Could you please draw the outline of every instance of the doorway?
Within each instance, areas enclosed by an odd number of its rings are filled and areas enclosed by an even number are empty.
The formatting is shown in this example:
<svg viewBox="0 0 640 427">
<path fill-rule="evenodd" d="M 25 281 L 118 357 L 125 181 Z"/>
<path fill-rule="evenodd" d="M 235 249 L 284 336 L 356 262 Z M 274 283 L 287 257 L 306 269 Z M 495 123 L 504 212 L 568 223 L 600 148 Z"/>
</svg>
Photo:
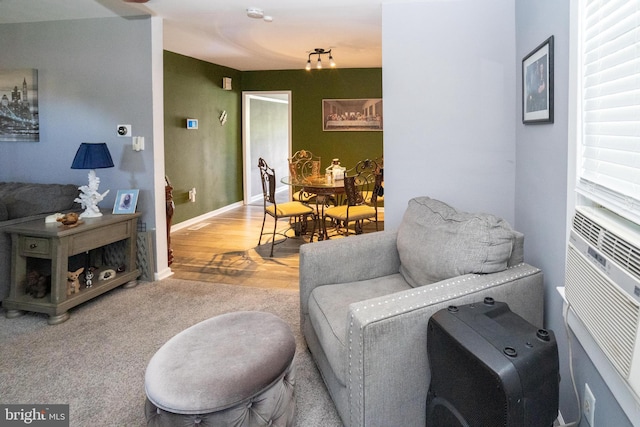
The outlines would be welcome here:
<svg viewBox="0 0 640 427">
<path fill-rule="evenodd" d="M 243 93 L 242 101 L 243 143 L 243 184 L 245 205 L 262 200 L 262 187 L 260 181 L 260 176 L 257 166 L 259 157 L 265 158 L 270 167 L 275 169 L 278 179 L 288 175 L 288 164 L 287 159 L 291 154 L 291 91 L 249 91 Z M 276 190 L 287 191 L 285 184 L 278 184 L 282 186 Z"/>
</svg>

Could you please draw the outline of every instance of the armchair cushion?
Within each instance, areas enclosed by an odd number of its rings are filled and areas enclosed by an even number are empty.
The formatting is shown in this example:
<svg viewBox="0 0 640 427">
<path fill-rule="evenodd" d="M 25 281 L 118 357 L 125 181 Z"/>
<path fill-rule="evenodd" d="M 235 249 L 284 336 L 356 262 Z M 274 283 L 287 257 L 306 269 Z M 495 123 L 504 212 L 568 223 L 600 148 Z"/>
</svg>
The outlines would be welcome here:
<svg viewBox="0 0 640 427">
<path fill-rule="evenodd" d="M 411 289 L 399 273 L 393 275 L 355 282 L 322 286 L 318 287 L 313 290 L 309 299 L 309 314 L 310 320 L 321 342 L 326 343 L 324 347 L 328 361 L 339 382 L 344 386 L 347 378 L 346 363 L 348 353 L 347 330 L 349 325 L 347 321 L 350 304 L 359 302 L 401 291 Z"/>
<path fill-rule="evenodd" d="M 401 263 L 400 272 L 408 283 L 414 287 L 426 285 L 450 278 L 471 273 L 494 273 L 506 269 L 513 250 L 516 233 L 506 221 L 489 214 L 467 213 L 459 212 L 443 202 L 427 197 L 419 197 L 411 200 L 398 230 L 397 245 Z"/>
</svg>

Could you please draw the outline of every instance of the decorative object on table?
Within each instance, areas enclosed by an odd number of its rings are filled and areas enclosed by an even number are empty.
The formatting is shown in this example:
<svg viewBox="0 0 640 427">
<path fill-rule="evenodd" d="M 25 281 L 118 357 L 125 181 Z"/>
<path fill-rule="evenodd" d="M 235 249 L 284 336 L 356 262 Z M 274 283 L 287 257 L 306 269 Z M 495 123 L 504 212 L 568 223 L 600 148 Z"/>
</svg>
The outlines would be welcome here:
<svg viewBox="0 0 640 427">
<path fill-rule="evenodd" d="M 112 269 L 108 269 L 103 271 L 99 273 L 99 280 L 107 280 L 112 278 L 116 276 L 116 271 Z"/>
<path fill-rule="evenodd" d="M 138 198 L 139 190 L 137 189 L 132 189 L 128 190 L 118 190 L 115 201 L 113 209 L 113 214 L 131 214 L 135 212 Z"/>
<path fill-rule="evenodd" d="M 8 96 L 0 109 L 0 141 L 15 142 L 39 142 L 38 84 L 38 69 L 15 69 L 13 70 L 0 70 L 0 87 L 7 88 L 6 92 Z"/>
<path fill-rule="evenodd" d="M 338 158 L 334 158 L 331 165 L 325 169 L 325 177 L 328 182 L 333 182 L 343 180 L 345 176 L 346 168 L 340 165 L 340 162 Z"/>
<path fill-rule="evenodd" d="M 323 131 L 383 131 L 383 103 L 381 98 L 368 98 L 366 99 L 322 99 Z"/>
<path fill-rule="evenodd" d="M 80 274 L 84 271 L 83 267 L 73 272 L 67 272 L 67 296 L 70 296 L 71 294 L 80 292 L 80 285 L 79 278 Z"/>
<path fill-rule="evenodd" d="M 23 283 L 25 288 L 25 292 L 34 298 L 42 298 L 50 291 L 51 283 L 51 276 L 46 276 L 35 270 L 31 270 L 33 271 L 28 272 Z"/>
<path fill-rule="evenodd" d="M 553 48 L 554 38 L 552 35 L 524 58 L 522 62 L 522 119 L 524 124 L 547 123 L 554 123 L 554 61 Z"/>
<path fill-rule="evenodd" d="M 95 169 L 100 168 L 108 168 L 115 167 L 106 143 L 82 143 L 79 148 L 76 154 L 71 167 L 73 169 L 89 169 L 88 179 L 89 185 L 78 187 L 82 194 L 74 200 L 81 204 L 84 211 L 79 218 L 86 218 L 97 217 L 102 216 L 97 204 L 108 194 L 109 190 L 101 194 L 97 191 L 101 180 L 96 176 Z"/>
<path fill-rule="evenodd" d="M 59 222 L 61 218 L 65 217 L 64 216 L 64 214 L 60 213 L 55 213 L 45 217 L 45 223 L 52 223 Z"/>
<path fill-rule="evenodd" d="M 85 287 L 88 288 L 92 287 L 93 283 L 93 280 L 95 276 L 94 271 L 94 267 L 89 267 L 91 268 L 88 268 L 86 273 L 85 274 Z"/>
<path fill-rule="evenodd" d="M 79 220 L 79 214 L 74 212 L 69 212 L 71 213 L 64 214 L 58 217 L 57 217 L 56 221 L 69 228 L 77 226 L 83 223 L 83 221 Z"/>
</svg>

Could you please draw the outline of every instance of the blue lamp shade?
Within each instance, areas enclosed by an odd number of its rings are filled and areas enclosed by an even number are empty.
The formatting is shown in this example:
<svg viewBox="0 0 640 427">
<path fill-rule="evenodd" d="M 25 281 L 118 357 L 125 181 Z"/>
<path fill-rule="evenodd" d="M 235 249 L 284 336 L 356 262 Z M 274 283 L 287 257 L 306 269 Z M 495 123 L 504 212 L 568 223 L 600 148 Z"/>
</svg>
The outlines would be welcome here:
<svg viewBox="0 0 640 427">
<path fill-rule="evenodd" d="M 81 144 L 76 154 L 71 167 L 73 169 L 94 169 L 115 167 L 106 143 L 81 143 Z"/>
</svg>

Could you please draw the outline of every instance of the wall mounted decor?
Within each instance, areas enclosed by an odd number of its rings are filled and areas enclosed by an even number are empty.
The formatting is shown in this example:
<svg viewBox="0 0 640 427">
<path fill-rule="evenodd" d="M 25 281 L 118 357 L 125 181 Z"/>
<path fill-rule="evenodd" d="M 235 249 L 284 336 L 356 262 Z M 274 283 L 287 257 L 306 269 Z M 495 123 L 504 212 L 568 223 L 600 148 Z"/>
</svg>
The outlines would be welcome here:
<svg viewBox="0 0 640 427">
<path fill-rule="evenodd" d="M 367 99 L 325 99 L 322 101 L 323 123 L 323 131 L 383 131 L 383 111 L 381 98 L 369 98 Z"/>
<path fill-rule="evenodd" d="M 39 142 L 38 92 L 38 71 L 34 69 L 16 69 L 14 70 L 0 70 L 0 141 L 23 142 Z"/>
<path fill-rule="evenodd" d="M 523 100 L 522 111 L 523 123 L 527 124 L 540 123 L 553 123 L 554 119 L 553 113 L 554 109 L 554 97 L 553 46 L 554 38 L 552 35 L 524 58 L 522 62 L 522 102 Z"/>
</svg>

